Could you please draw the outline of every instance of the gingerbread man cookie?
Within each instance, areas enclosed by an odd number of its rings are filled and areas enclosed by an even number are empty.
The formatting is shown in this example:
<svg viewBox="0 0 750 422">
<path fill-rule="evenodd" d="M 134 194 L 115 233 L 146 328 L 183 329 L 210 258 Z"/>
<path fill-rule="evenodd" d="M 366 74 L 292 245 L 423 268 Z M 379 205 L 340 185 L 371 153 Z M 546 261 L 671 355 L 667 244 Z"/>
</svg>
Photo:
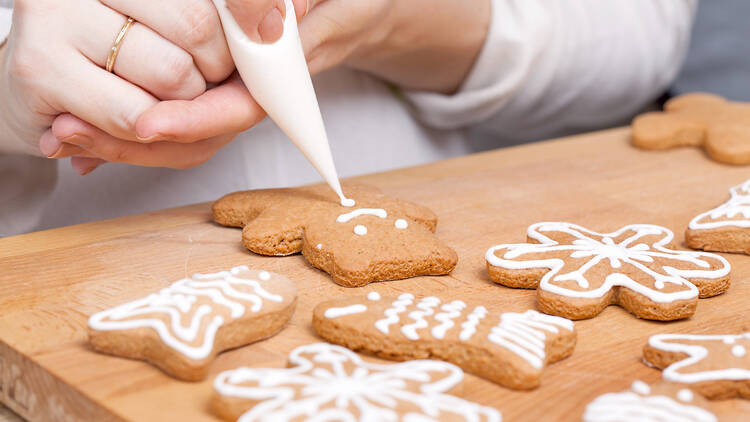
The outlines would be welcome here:
<svg viewBox="0 0 750 422">
<path fill-rule="evenodd" d="M 694 93 L 676 97 L 666 103 L 664 112 L 651 112 L 640 115 L 634 119 L 632 126 L 634 145 L 646 149 L 665 149 L 680 146 L 702 146 L 713 159 L 720 162 L 739 165 L 750 163 L 750 104 L 730 101 L 716 95 L 701 93 Z"/>
<path fill-rule="evenodd" d="M 175 377 L 183 380 L 194 381 L 205 378 L 211 361 L 221 351 L 245 345 L 270 336 L 281 330 L 293 314 L 296 302 L 296 287 L 291 281 L 281 276 L 264 271 L 249 270 L 245 265 L 227 271 L 211 274 L 195 274 L 192 278 L 180 280 L 154 294 L 92 315 L 89 320 L 89 342 L 95 350 L 109 354 L 148 361 Z"/>
<path fill-rule="evenodd" d="M 721 399 L 739 397 L 750 399 L 750 332 L 737 335 L 701 335 L 679 334 L 661 334 L 652 336 L 644 348 L 644 356 L 645 362 L 663 370 L 663 380 L 688 385 L 709 399 Z"/>
<path fill-rule="evenodd" d="M 382 297 L 373 291 L 367 297 L 355 297 L 324 302 L 318 305 L 313 312 L 313 325 L 317 333 L 330 342 L 343 345 L 355 351 L 364 351 L 384 358 L 398 360 L 421 359 L 439 359 L 453 363 L 465 370 L 509 388 L 530 389 L 538 386 L 544 366 L 572 355 L 577 340 L 572 320 L 541 314 L 532 310 L 521 313 L 494 313 L 481 305 L 460 300 L 444 301 L 436 297 L 415 298 L 413 294 L 405 293 L 397 297 Z"/>
<path fill-rule="evenodd" d="M 742 184 L 731 188 L 730 193 L 731 197 L 728 201 L 718 207 L 697 216 L 690 222 L 685 234 L 686 242 L 691 248 L 723 252 L 736 252 L 750 254 L 750 179 Z"/>
<path fill-rule="evenodd" d="M 527 233 L 529 243 L 497 245 L 486 252 L 487 269 L 492 280 L 505 286 L 523 288 L 537 288 L 538 306 L 543 312 L 572 319 L 582 319 L 594 317 L 610 304 L 618 304 L 640 318 L 659 320 L 672 320 L 690 317 L 695 311 L 699 297 L 710 297 L 726 291 L 729 286 L 730 265 L 723 257 L 705 252 L 679 251 L 669 248 L 674 235 L 668 229 L 653 225 L 628 225 L 612 233 L 597 233 L 571 223 L 545 222 L 529 226 Z"/>
<path fill-rule="evenodd" d="M 278 422 L 311 420 L 320 421 L 433 421 L 500 422 L 502 417 L 497 410 L 464 400 L 446 393 L 459 388 L 464 375 L 458 367 L 444 362 L 425 360 L 386 365 L 366 363 L 348 349 L 324 343 L 318 343 L 299 347 L 290 353 L 289 368 L 281 369 L 240 368 L 221 373 L 214 381 L 215 396 L 212 405 L 214 411 L 226 420 L 243 422 L 270 421 Z"/>
<path fill-rule="evenodd" d="M 356 201 L 353 207 L 342 206 L 334 192 L 326 185 L 315 185 L 310 187 L 250 191 L 233 193 L 216 201 L 213 206 L 214 219 L 221 225 L 243 227 L 242 238 L 246 248 L 258 254 L 276 256 L 301 252 L 312 265 L 330 274 L 336 283 L 349 287 L 361 286 L 371 282 L 406 278 L 423 275 L 441 275 L 451 273 L 457 262 L 457 254 L 434 235 L 438 218 L 428 209 L 408 202 L 390 198 L 371 188 L 358 185 L 345 185 L 347 195 Z"/>
<path fill-rule="evenodd" d="M 586 407 L 583 417 L 584 422 L 717 422 L 717 418 L 712 412 L 710 403 L 701 397 L 694 394 L 692 390 L 669 383 L 662 383 L 650 386 L 641 381 L 634 381 L 631 387 L 631 391 L 616 393 L 608 393 L 598 397 Z"/>
</svg>

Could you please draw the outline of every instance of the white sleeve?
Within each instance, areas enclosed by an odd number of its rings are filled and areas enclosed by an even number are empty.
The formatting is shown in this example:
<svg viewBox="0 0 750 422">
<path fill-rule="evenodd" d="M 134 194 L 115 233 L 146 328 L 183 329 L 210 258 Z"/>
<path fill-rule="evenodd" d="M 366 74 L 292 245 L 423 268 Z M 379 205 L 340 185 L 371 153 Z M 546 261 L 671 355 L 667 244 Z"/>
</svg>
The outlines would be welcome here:
<svg viewBox="0 0 750 422">
<path fill-rule="evenodd" d="M 0 0 L 0 45 L 2 45 L 6 39 L 10 31 L 12 16 L 12 10 L 10 2 L 5 2 L 2 0 Z"/>
<path fill-rule="evenodd" d="M 422 92 L 407 92 L 406 97 L 423 123 L 440 128 L 477 126 L 496 135 L 520 135 L 525 138 L 542 137 L 561 132 L 616 124 L 628 118 L 664 92 L 676 76 L 686 54 L 697 0 L 578 0 L 573 2 L 557 0 L 493 0 L 491 22 L 487 38 L 474 66 L 458 92 L 452 95 Z"/>
</svg>

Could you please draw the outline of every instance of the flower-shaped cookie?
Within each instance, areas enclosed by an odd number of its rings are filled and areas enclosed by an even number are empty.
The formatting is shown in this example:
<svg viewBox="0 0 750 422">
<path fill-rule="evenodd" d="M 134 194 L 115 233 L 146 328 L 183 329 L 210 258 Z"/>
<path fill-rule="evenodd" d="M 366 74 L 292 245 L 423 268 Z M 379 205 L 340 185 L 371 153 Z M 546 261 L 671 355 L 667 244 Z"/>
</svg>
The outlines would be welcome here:
<svg viewBox="0 0 750 422">
<path fill-rule="evenodd" d="M 214 381 L 215 396 L 212 404 L 215 412 L 227 420 L 243 422 L 268 421 L 276 422 L 310 420 L 323 421 L 433 421 L 500 422 L 501 416 L 497 410 L 483 406 L 446 394 L 460 385 L 464 375 L 459 368 L 445 362 L 422 360 L 389 365 L 371 364 L 363 361 L 354 353 L 342 347 L 324 343 L 318 343 L 299 347 L 290 353 L 289 368 L 281 369 L 240 368 L 221 373 Z"/>
<path fill-rule="evenodd" d="M 686 242 L 691 248 L 723 252 L 738 252 L 750 254 L 750 179 L 742 184 L 731 188 L 730 193 L 731 197 L 728 201 L 718 207 L 698 215 L 690 222 L 685 234 Z"/>
<path fill-rule="evenodd" d="M 664 149 L 680 146 L 702 146 L 713 160 L 730 164 L 750 164 L 750 103 L 730 102 L 716 95 L 701 93 L 693 93 L 674 98 L 666 103 L 664 112 L 649 112 L 636 117 L 632 125 L 634 145 L 646 149 Z"/>
<path fill-rule="evenodd" d="M 375 189 L 359 185 L 345 185 L 346 194 L 357 203 L 352 207 L 343 207 L 334 192 L 325 184 L 298 188 L 249 191 L 230 194 L 216 201 L 213 206 L 214 218 L 219 224 L 243 228 L 242 237 L 244 246 L 253 252 L 264 255 L 281 256 L 301 252 L 312 265 L 330 274 L 335 282 L 348 287 L 365 285 L 370 282 L 405 278 L 422 275 L 443 275 L 451 272 L 457 263 L 457 254 L 434 235 L 438 217 L 428 209 L 412 203 L 387 197 Z"/>
<path fill-rule="evenodd" d="M 486 254 L 488 272 L 493 281 L 510 287 L 537 288 L 538 305 L 543 312 L 573 319 L 583 319 L 595 316 L 610 304 L 618 304 L 640 318 L 660 320 L 673 320 L 689 317 L 694 313 L 699 297 L 711 297 L 728 289 L 730 265 L 725 259 L 717 255 L 703 252 L 681 251 L 670 249 L 673 234 L 668 229 L 653 225 L 628 225 L 613 233 L 600 234 L 570 223 L 546 222 L 529 226 L 527 234 L 529 243 L 500 245 L 490 248 Z"/>
<path fill-rule="evenodd" d="M 663 370 L 663 380 L 688 385 L 709 399 L 722 399 L 736 397 L 750 398 L 750 332 L 736 335 L 702 335 L 680 334 L 661 334 L 650 337 L 648 343 L 644 348 L 644 358 L 646 362 Z"/>
</svg>

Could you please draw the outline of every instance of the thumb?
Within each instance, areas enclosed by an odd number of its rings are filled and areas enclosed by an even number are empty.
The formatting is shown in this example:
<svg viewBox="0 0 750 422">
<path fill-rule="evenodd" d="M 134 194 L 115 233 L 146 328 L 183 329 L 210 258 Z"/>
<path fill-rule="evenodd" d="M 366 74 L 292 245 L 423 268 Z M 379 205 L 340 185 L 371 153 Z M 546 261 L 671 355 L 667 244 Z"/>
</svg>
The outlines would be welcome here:
<svg viewBox="0 0 750 422">
<path fill-rule="evenodd" d="M 239 25 L 249 38 L 255 42 L 270 43 L 274 42 L 280 38 L 283 33 L 283 21 L 286 11 L 284 0 L 226 0 L 227 7 Z"/>
</svg>

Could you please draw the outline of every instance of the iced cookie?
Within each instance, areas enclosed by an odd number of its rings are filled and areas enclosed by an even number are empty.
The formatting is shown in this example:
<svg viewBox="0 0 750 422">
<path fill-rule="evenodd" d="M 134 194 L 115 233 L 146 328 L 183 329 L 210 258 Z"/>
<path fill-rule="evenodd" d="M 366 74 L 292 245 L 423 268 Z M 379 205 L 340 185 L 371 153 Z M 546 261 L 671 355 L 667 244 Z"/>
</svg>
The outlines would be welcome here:
<svg viewBox="0 0 750 422">
<path fill-rule="evenodd" d="M 267 421 L 401 421 L 406 422 L 431 421 L 501 422 L 501 415 L 497 410 L 464 400 L 448 394 L 459 387 L 463 378 L 463 372 L 456 366 L 440 361 L 421 360 L 387 365 L 366 363 L 348 349 L 325 343 L 317 343 L 296 348 L 289 356 L 289 367 L 282 369 L 240 368 L 221 373 L 214 381 L 215 392 L 212 407 L 217 414 L 226 420 L 244 422 Z"/>
<path fill-rule="evenodd" d="M 672 320 L 690 317 L 695 311 L 699 297 L 710 297 L 726 291 L 729 286 L 730 264 L 718 255 L 702 252 L 671 250 L 673 233 L 665 228 L 652 225 L 628 225 L 615 232 L 600 234 L 570 223 L 546 222 L 532 225 L 527 230 L 528 243 L 497 245 L 486 252 L 487 269 L 492 280 L 505 286 L 521 288 L 537 288 L 538 306 L 543 312 L 572 319 L 582 319 L 594 317 L 610 304 L 618 304 L 639 318 L 658 320 Z"/>
<path fill-rule="evenodd" d="M 330 274 L 336 283 L 350 287 L 361 286 L 371 282 L 406 278 L 423 275 L 441 275 L 451 273 L 457 262 L 457 254 L 434 235 L 438 218 L 428 209 L 409 202 L 387 197 L 373 188 L 357 185 L 345 185 L 346 195 L 355 200 L 355 205 L 351 207 L 342 206 L 337 196 L 327 185 L 315 185 L 300 188 L 247 191 L 230 194 L 216 201 L 213 206 L 214 219 L 222 225 L 243 227 L 242 237 L 244 246 L 253 252 L 264 255 L 279 256 L 301 252 L 312 265 Z"/>
<path fill-rule="evenodd" d="M 702 146 L 711 158 L 720 162 L 739 165 L 750 163 L 750 103 L 732 102 L 716 95 L 701 93 L 694 93 L 676 97 L 666 103 L 664 112 L 649 112 L 636 117 L 632 123 L 633 141 L 634 145 L 646 149 L 665 149 L 680 146 Z"/>
<path fill-rule="evenodd" d="M 576 341 L 576 335 L 572 321 L 563 318 L 541 314 L 532 310 L 521 313 L 492 313 L 482 305 L 459 300 L 443 301 L 436 297 L 416 298 L 408 292 L 397 297 L 382 297 L 374 292 L 365 297 L 355 297 L 322 302 L 313 311 L 313 326 L 319 335 L 330 342 L 343 345 L 353 350 L 367 352 L 384 358 L 398 360 L 423 359 L 439 359 L 455 364 L 467 371 L 509 388 L 530 389 L 539 386 L 542 370 L 548 364 L 565 358 L 572 354 Z"/>
<path fill-rule="evenodd" d="M 245 265 L 227 271 L 211 274 L 194 274 L 192 278 L 182 279 L 154 294 L 92 315 L 89 320 L 89 342 L 95 350 L 109 354 L 148 361 L 176 378 L 189 381 L 202 380 L 207 374 L 209 365 L 218 353 L 266 338 L 280 331 L 293 314 L 296 302 L 296 287 L 291 281 L 281 276 L 264 271 L 249 270 Z"/>
<path fill-rule="evenodd" d="M 665 381 L 686 385 L 710 399 L 723 399 L 737 397 L 750 399 L 750 332 L 736 335 L 711 335 L 665 334 L 653 335 L 643 350 L 645 362 L 663 370 L 662 376 Z"/>
<path fill-rule="evenodd" d="M 712 412 L 710 403 L 689 389 L 674 384 L 662 383 L 652 386 L 647 385 L 641 381 L 635 381 L 632 385 L 630 391 L 615 393 L 608 393 L 598 397 L 586 407 L 583 417 L 584 422 L 714 422 L 718 420 Z"/>
<path fill-rule="evenodd" d="M 742 184 L 730 189 L 730 199 L 718 207 L 697 216 L 690 222 L 685 234 L 686 242 L 691 248 L 723 252 L 736 252 L 750 254 L 750 179 Z"/>
</svg>

